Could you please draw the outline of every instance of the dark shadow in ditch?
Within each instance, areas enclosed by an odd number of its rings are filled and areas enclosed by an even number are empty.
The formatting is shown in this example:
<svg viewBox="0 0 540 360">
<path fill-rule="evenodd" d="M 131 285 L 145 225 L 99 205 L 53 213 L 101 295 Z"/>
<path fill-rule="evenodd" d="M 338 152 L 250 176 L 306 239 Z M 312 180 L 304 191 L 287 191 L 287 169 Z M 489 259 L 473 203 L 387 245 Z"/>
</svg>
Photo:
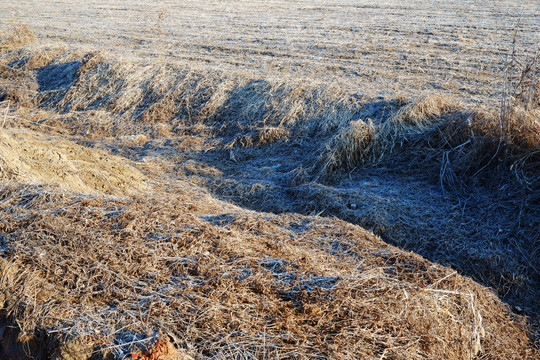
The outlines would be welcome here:
<svg viewBox="0 0 540 360">
<path fill-rule="evenodd" d="M 41 68 L 36 71 L 37 76 L 38 90 L 43 96 L 41 103 L 42 106 L 55 106 L 64 98 L 66 94 L 76 81 L 79 70 L 82 64 L 81 61 L 73 61 L 65 63 L 49 65 Z"/>
<path fill-rule="evenodd" d="M 186 174 L 204 179 L 207 188 L 219 198 L 253 210 L 276 213 L 296 212 L 307 215 L 333 216 L 371 230 L 389 244 L 418 253 L 430 261 L 454 268 L 461 274 L 472 278 L 479 283 L 495 290 L 501 299 L 509 304 L 515 313 L 528 316 L 533 331 L 540 331 L 540 277 L 537 260 L 540 222 L 540 202 L 535 191 L 524 188 L 503 164 L 494 166 L 483 174 L 483 180 L 478 180 L 461 189 L 441 188 L 439 181 L 440 164 L 433 163 L 430 167 L 410 166 L 406 153 L 375 165 L 369 164 L 338 175 L 329 183 L 310 181 L 308 176 L 302 182 L 302 169 L 310 168 L 324 139 L 316 138 L 309 142 L 292 144 L 284 141 L 258 147 L 234 149 L 234 161 L 228 150 L 218 149 L 192 155 L 189 159 L 217 168 L 221 176 L 214 173 L 200 173 Z M 538 339 L 538 334 L 532 334 L 533 342 Z"/>
</svg>

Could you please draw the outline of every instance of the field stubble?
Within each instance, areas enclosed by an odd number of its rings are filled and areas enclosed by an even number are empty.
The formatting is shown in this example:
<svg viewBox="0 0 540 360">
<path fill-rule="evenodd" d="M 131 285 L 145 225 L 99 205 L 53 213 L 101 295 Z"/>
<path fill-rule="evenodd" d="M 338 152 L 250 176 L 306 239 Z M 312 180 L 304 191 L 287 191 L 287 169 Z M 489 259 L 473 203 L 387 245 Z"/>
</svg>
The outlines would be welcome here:
<svg viewBox="0 0 540 360">
<path fill-rule="evenodd" d="M 440 3 L 424 0 L 406 4 L 394 0 L 380 1 L 375 5 L 367 1 L 333 1 L 323 0 L 295 3 L 287 1 L 166 1 L 152 2 L 136 0 L 116 2 L 94 0 L 85 3 L 49 1 L 29 2 L 7 2 L 0 5 L 0 12 L 4 17 L 4 26 L 9 28 L 9 15 L 31 26 L 45 39 L 59 40 L 78 47 L 82 44 L 112 52 L 119 56 L 153 61 L 157 59 L 169 62 L 197 63 L 235 73 L 248 73 L 260 77 L 278 76 L 282 78 L 298 77 L 333 81 L 362 95 L 393 97 L 403 92 L 408 96 L 417 96 L 419 91 L 437 91 L 479 103 L 500 95 L 502 74 L 515 29 L 519 38 L 517 54 L 527 56 L 540 41 L 540 16 L 537 1 L 465 1 Z"/>
</svg>

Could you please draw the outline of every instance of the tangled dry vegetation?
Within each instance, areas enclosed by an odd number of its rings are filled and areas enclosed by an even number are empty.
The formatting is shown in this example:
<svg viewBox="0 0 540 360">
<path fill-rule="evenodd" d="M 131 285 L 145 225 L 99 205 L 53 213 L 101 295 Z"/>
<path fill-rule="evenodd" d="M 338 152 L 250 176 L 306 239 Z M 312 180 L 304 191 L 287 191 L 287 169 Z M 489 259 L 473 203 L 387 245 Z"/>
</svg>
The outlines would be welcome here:
<svg viewBox="0 0 540 360">
<path fill-rule="evenodd" d="M 1 35 L 0 49 L 6 50 L 12 49 L 23 46 L 28 45 L 36 41 L 37 37 L 35 32 L 26 24 L 19 21 L 12 17 L 9 22 L 10 26 L 10 30 L 5 30 Z"/>
<path fill-rule="evenodd" d="M 521 320 L 510 313 L 492 292 L 449 269 L 429 262 L 417 255 L 393 248 L 362 228 L 338 220 L 296 215 L 273 215 L 250 212 L 219 201 L 195 189 L 183 186 L 166 194 L 119 199 L 63 194 L 52 188 L 21 186 L 5 186 L 2 193 L 2 294 L 4 312 L 15 319 L 22 332 L 17 336 L 28 348 L 40 341 L 50 346 L 52 338 L 64 346 L 43 350 L 42 357 L 66 358 L 72 341 L 79 341 L 77 358 L 86 359 L 96 351 L 122 358 L 159 337 L 173 343 L 179 353 L 176 358 L 337 358 L 468 359 L 478 355 L 482 358 L 526 359 L 534 356 Z"/>
<path fill-rule="evenodd" d="M 518 163 L 522 164 L 525 158 L 528 168 L 527 175 L 520 179 L 532 188 L 537 187 L 539 175 L 538 150 L 540 146 L 540 109 L 538 105 L 538 96 L 534 106 L 525 106 L 517 99 L 501 113 L 492 109 L 469 110 L 457 100 L 442 96 L 428 96 L 404 104 L 383 122 L 378 119 L 376 127 L 372 119 L 353 121 L 334 137 L 322 151 L 317 163 L 318 176 L 330 176 L 339 170 L 348 170 L 366 163 L 379 163 L 385 158 L 405 149 L 408 157 L 412 157 L 423 163 L 435 163 L 441 170 L 440 177 L 441 185 L 453 185 L 461 179 L 468 180 L 493 162 Z M 533 89 L 538 88 L 538 83 Z"/>
<path fill-rule="evenodd" d="M 267 151 L 284 163 L 290 160 L 279 150 L 300 148 L 301 160 L 288 172 L 290 193 L 323 188 L 348 177 L 355 168 L 385 166 L 403 171 L 405 161 L 414 173 L 423 168 L 443 188 L 456 191 L 473 186 L 505 168 L 499 178 L 511 178 L 526 196 L 524 213 L 534 220 L 522 228 L 533 228 L 539 200 L 540 144 L 537 56 L 519 79 L 500 109 L 474 109 L 446 96 L 434 95 L 418 99 L 364 99 L 335 84 L 301 80 L 263 79 L 193 66 L 139 63 L 109 56 L 105 53 L 17 43 L 18 47 L 5 45 L 0 56 L 0 101 L 17 111 L 6 111 L 0 133 L 1 192 L 0 197 L 0 294 L 2 351 L 14 358 L 66 359 L 310 359 L 533 359 L 538 357 L 530 318 L 518 315 L 491 290 L 452 269 L 386 243 L 369 231 L 339 219 L 295 214 L 273 214 L 247 210 L 217 198 L 215 188 L 205 188 L 204 176 L 220 177 L 235 168 L 248 173 L 245 157 L 253 159 L 258 151 Z M 517 262 L 526 269 L 525 299 L 533 298 L 539 274 L 536 265 Z M 237 190 L 245 197 L 266 192 L 265 184 Z M 531 246 L 523 249 L 533 258 L 540 250 L 532 232 Z M 196 152 L 207 159 L 205 164 L 190 159 Z M 271 174 L 277 167 L 268 167 L 264 171 Z M 59 142 L 59 135 L 72 139 Z M 344 212 L 334 214 L 348 220 Z"/>
</svg>

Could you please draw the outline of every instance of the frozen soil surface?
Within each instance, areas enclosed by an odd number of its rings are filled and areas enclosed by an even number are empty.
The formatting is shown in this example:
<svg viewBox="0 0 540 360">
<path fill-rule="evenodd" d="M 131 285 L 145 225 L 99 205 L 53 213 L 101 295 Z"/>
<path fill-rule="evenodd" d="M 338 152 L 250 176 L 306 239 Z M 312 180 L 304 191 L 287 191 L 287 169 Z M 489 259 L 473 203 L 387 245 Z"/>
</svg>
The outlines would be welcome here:
<svg viewBox="0 0 540 360">
<path fill-rule="evenodd" d="M 365 0 L 318 0 L 306 2 L 292 2 L 284 0 L 262 1 L 233 0 L 229 1 L 193 0 L 182 1 L 172 0 L 155 2 L 138 0 L 118 1 L 39 1 L 3 2 L 0 6 L 0 27 L 8 27 L 10 18 L 32 26 L 44 41 L 61 40 L 69 46 L 86 44 L 92 47 L 111 51 L 119 55 L 158 61 L 176 61 L 208 65 L 227 71 L 252 73 L 258 76 L 303 77 L 335 81 L 362 94 L 390 96 L 401 93 L 418 95 L 418 91 L 437 91 L 452 94 L 480 104 L 488 97 L 498 97 L 507 53 L 516 37 L 516 54 L 521 57 L 532 51 L 540 41 L 540 14 L 538 2 L 534 0 L 514 1 L 453 1 L 437 2 L 425 0 L 406 3 L 394 0 L 373 2 Z"/>
</svg>

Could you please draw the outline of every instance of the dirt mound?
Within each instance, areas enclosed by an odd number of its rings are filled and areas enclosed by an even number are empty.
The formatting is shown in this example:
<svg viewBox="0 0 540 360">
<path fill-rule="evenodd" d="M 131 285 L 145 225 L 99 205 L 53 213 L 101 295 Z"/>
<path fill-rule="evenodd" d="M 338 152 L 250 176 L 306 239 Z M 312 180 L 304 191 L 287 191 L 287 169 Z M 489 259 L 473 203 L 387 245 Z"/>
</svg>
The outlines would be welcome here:
<svg viewBox="0 0 540 360">
<path fill-rule="evenodd" d="M 27 183 L 38 183 L 45 184 L 54 183 L 59 184 L 62 188 L 90 194 L 105 194 L 118 195 L 127 194 L 143 190 L 148 187 L 144 175 L 120 158 L 95 149 L 86 148 L 69 141 L 52 138 L 46 138 L 28 130 L 12 131 L 0 130 L 0 176 L 4 179 Z"/>
</svg>

